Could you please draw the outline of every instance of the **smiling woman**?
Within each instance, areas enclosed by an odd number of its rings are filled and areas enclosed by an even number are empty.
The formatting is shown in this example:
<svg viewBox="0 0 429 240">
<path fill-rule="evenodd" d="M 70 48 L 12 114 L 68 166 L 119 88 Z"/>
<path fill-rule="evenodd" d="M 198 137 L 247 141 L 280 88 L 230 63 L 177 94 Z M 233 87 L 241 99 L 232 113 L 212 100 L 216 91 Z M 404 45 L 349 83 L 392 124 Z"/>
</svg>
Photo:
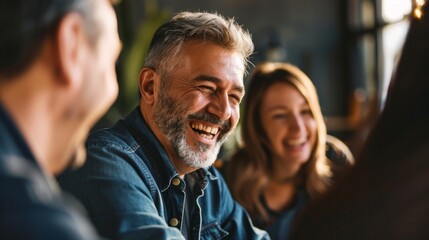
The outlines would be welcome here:
<svg viewBox="0 0 429 240">
<path fill-rule="evenodd" d="M 226 178 L 234 198 L 247 209 L 257 226 L 267 229 L 272 239 L 287 239 L 290 227 L 297 213 L 311 200 L 320 197 L 339 177 L 344 167 L 352 164 L 353 158 L 347 146 L 334 137 L 328 136 L 320 107 L 316 90 L 310 79 L 299 69 L 292 65 L 284 63 L 262 63 L 256 67 L 251 76 L 244 108 L 244 115 L 242 125 L 243 146 L 235 153 L 225 167 Z"/>
<path fill-rule="evenodd" d="M 429 4 L 424 4 L 420 10 L 423 15 L 410 18 L 411 24 L 404 43 L 398 64 L 389 87 L 385 105 L 366 142 L 352 171 L 337 188 L 318 201 L 308 207 L 306 212 L 300 217 L 293 234 L 293 239 L 327 239 L 331 240 L 342 239 L 360 240 L 365 239 L 429 239 L 428 223 L 429 219 L 429 206 L 427 202 L 429 195 L 429 143 L 428 139 L 429 131 L 429 93 L 428 69 L 429 45 Z"/>
</svg>

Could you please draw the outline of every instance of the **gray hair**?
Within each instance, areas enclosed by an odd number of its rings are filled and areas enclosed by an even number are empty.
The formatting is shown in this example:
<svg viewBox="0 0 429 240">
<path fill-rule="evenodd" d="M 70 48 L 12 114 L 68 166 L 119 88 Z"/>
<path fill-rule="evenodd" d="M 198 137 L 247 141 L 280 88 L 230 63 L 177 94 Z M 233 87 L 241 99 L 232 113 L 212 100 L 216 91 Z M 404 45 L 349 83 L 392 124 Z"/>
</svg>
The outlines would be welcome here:
<svg viewBox="0 0 429 240">
<path fill-rule="evenodd" d="M 216 13 L 198 12 L 181 12 L 176 15 L 168 22 L 159 27 L 155 33 L 151 42 L 145 64 L 145 67 L 156 69 L 161 75 L 168 74 L 175 64 L 174 59 L 183 47 L 184 43 L 191 40 L 195 40 L 217 44 L 229 51 L 237 52 L 241 55 L 245 69 L 247 69 L 249 62 L 249 57 L 253 52 L 254 46 L 249 32 L 238 25 L 234 18 L 227 19 Z"/>
</svg>

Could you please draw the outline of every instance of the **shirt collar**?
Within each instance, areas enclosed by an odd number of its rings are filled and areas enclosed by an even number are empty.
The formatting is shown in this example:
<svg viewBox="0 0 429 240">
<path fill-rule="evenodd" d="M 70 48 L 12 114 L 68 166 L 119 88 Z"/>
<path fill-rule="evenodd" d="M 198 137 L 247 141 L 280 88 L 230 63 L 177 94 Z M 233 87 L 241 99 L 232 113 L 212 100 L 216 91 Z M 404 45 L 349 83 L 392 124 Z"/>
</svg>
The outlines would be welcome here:
<svg viewBox="0 0 429 240">
<path fill-rule="evenodd" d="M 11 117 L 1 103 L 0 104 L 0 154 L 4 156 L 5 155 L 10 155 L 19 156 L 25 159 L 40 168 L 35 158 L 23 136 Z"/>
</svg>

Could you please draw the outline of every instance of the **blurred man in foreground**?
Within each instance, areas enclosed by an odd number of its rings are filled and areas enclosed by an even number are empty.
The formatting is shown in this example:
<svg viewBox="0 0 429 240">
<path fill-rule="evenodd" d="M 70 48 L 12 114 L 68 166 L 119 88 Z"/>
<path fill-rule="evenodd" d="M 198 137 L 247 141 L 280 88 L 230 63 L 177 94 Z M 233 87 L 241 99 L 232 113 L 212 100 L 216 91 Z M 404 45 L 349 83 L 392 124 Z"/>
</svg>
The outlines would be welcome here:
<svg viewBox="0 0 429 240">
<path fill-rule="evenodd" d="M 97 239 L 95 232 L 86 219 L 74 209 L 76 204 L 72 200 L 61 195 L 52 176 L 60 173 L 69 166 L 81 166 L 86 156 L 84 142 L 91 127 L 107 110 L 117 97 L 118 89 L 115 68 L 115 64 L 120 48 L 115 12 L 108 0 L 6 0 L 0 2 L 0 19 L 2 24 L 0 31 L 0 190 L 0 239 Z"/>
</svg>

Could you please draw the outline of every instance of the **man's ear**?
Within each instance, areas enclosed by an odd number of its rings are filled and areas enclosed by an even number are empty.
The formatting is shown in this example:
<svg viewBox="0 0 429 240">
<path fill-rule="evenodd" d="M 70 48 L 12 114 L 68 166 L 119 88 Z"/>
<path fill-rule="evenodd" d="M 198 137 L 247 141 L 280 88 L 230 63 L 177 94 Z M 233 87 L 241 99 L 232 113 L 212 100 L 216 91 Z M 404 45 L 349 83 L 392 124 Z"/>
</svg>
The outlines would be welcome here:
<svg viewBox="0 0 429 240">
<path fill-rule="evenodd" d="M 152 69 L 148 68 L 144 68 L 140 71 L 139 80 L 139 87 L 141 95 L 142 101 L 149 105 L 153 105 L 154 102 L 157 95 L 157 92 L 159 88 L 159 80 L 160 82 L 159 75 Z"/>
<path fill-rule="evenodd" d="M 58 78 L 61 79 L 63 84 L 72 85 L 80 85 L 84 74 L 85 56 L 89 48 L 88 41 L 82 16 L 77 13 L 70 13 L 63 17 L 59 24 L 55 38 L 57 48 L 58 66 Z"/>
</svg>

